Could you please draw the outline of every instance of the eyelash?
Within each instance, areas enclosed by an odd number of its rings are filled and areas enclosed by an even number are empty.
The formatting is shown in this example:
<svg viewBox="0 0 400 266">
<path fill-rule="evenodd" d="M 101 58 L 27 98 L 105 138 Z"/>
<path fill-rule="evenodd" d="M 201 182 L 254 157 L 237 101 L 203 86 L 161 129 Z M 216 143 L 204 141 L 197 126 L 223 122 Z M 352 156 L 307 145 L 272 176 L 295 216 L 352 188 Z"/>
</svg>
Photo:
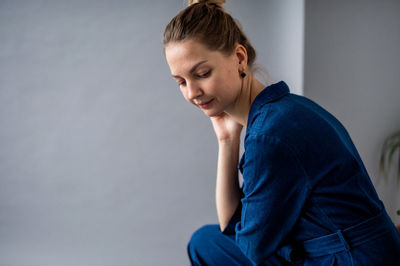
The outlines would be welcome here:
<svg viewBox="0 0 400 266">
<path fill-rule="evenodd" d="M 201 75 L 199 75 L 200 78 L 204 78 L 208 77 L 211 71 L 207 71 L 207 72 Z"/>
<path fill-rule="evenodd" d="M 196 76 L 199 78 L 206 78 L 210 75 L 211 71 L 212 70 L 208 71 L 205 73 L 201 75 Z M 186 82 L 184 81 L 180 82 L 179 81 L 178 85 L 181 86 L 186 84 Z"/>
</svg>

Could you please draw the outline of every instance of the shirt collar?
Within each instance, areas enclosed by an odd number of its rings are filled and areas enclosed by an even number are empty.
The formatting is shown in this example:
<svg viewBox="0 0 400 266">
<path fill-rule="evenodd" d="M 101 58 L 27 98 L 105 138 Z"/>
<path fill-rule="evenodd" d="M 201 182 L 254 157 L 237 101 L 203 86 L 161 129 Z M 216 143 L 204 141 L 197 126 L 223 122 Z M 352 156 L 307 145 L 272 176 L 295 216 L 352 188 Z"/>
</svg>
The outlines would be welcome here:
<svg viewBox="0 0 400 266">
<path fill-rule="evenodd" d="M 249 113 L 247 124 L 249 126 L 252 122 L 257 113 L 257 112 L 262 106 L 266 104 L 274 101 L 290 93 L 289 88 L 285 82 L 284 81 L 280 81 L 280 82 L 270 85 L 265 88 L 257 95 L 252 104 Z"/>
</svg>

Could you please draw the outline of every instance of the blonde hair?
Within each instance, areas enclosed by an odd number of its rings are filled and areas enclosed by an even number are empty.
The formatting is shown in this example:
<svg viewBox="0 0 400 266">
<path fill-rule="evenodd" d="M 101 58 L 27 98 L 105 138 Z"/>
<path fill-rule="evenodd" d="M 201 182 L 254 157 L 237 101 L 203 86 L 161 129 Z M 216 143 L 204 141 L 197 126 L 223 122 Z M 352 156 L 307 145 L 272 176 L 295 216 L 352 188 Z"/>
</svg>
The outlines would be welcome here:
<svg viewBox="0 0 400 266">
<path fill-rule="evenodd" d="M 164 47 L 171 42 L 182 41 L 192 39 L 198 41 L 203 44 L 211 50 L 219 51 L 227 55 L 232 54 L 236 45 L 241 44 L 246 48 L 248 60 L 247 61 L 248 66 L 251 68 L 256 58 L 256 52 L 248 39 L 237 22 L 224 9 L 223 5 L 226 0 L 188 0 L 189 6 L 177 14 L 168 24 L 165 29 L 163 43 Z"/>
</svg>

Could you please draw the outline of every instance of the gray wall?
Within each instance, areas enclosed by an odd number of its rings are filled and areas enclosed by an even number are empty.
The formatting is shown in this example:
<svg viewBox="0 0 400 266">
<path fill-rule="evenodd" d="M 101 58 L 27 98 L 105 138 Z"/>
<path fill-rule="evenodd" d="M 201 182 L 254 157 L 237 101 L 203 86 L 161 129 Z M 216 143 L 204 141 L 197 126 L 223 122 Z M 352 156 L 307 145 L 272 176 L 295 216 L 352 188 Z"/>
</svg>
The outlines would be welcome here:
<svg viewBox="0 0 400 266">
<path fill-rule="evenodd" d="M 299 94 L 303 93 L 303 79 L 304 25 L 304 0 L 272 0 L 228 1 L 227 8 L 241 23 L 244 27 L 246 33 L 252 42 L 256 49 L 258 58 L 257 63 L 269 73 L 269 81 L 273 83 L 283 80 L 289 85 L 291 92 Z"/>
<path fill-rule="evenodd" d="M 162 52 L 161 43 L 163 29 L 167 23 L 184 5 L 182 0 L 136 1 L 86 0 L 82 1 L 58 0 L 1 0 L 0 8 L 0 265 L 20 266 L 73 265 L 188 265 L 186 245 L 192 232 L 203 224 L 217 222 L 215 207 L 215 184 L 217 143 L 208 118 L 185 102 L 170 74 Z M 259 62 L 271 73 L 271 81 L 286 80 L 295 92 L 302 93 L 303 1 L 228 1 L 227 7 L 240 21 L 259 53 Z"/>
<path fill-rule="evenodd" d="M 305 43 L 305 78 L 304 94 L 324 106 L 341 120 L 348 130 L 363 159 L 369 173 L 375 184 L 379 193 L 392 217 L 399 224 L 400 220 L 395 214 L 395 210 L 400 208 L 400 187 L 393 184 L 385 184 L 379 174 L 378 167 L 380 148 L 385 138 L 396 131 L 400 130 L 400 55 L 399 51 L 400 43 L 400 1 L 394 0 L 341 0 L 337 1 L 323 0 L 307 0 L 306 4 Z"/>
</svg>

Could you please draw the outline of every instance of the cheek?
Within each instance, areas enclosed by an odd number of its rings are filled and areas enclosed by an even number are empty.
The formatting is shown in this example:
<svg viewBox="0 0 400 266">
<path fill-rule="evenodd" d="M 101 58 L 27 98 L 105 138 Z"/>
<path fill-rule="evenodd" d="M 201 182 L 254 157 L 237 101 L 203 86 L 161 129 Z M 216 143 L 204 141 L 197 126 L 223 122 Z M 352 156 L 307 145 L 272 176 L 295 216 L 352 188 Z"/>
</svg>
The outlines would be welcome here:
<svg viewBox="0 0 400 266">
<path fill-rule="evenodd" d="M 227 71 L 223 77 L 224 78 L 219 81 L 219 83 L 223 85 L 221 86 L 224 94 L 231 95 L 240 90 L 241 85 L 241 81 L 233 72 L 229 71 Z"/>
<path fill-rule="evenodd" d="M 222 73 L 221 74 L 220 78 L 224 80 L 223 81 L 227 87 L 234 87 L 240 82 L 239 78 L 239 74 L 236 68 L 235 68 L 231 65 L 226 65 L 225 67 L 225 71 Z"/>
</svg>

